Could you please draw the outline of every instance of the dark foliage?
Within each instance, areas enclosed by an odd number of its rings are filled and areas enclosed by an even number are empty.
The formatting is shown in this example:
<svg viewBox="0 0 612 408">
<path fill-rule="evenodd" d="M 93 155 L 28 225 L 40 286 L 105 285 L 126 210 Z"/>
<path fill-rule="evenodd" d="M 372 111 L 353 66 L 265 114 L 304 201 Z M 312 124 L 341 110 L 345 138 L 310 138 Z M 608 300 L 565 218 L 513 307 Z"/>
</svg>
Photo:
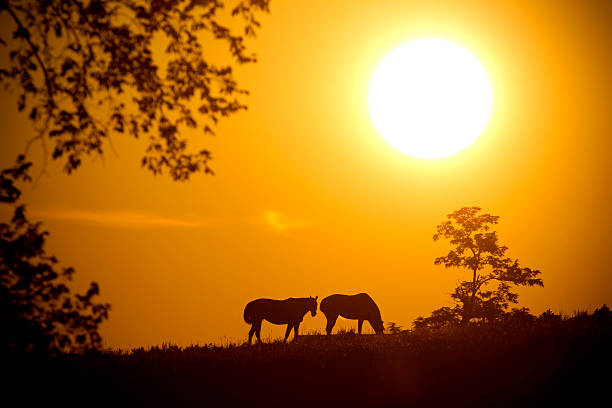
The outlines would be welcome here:
<svg viewBox="0 0 612 408">
<path fill-rule="evenodd" d="M 497 232 L 490 229 L 497 223 L 500 217 L 481 213 L 481 207 L 464 207 L 446 216 L 448 220 L 437 226 L 437 230 L 433 237 L 434 242 L 443 238 L 449 240 L 452 247 L 447 255 L 436 258 L 434 264 L 447 267 L 466 268 L 472 272 L 472 280 L 460 281 L 451 297 L 457 303 L 454 309 L 444 308 L 436 311 L 440 314 L 444 314 L 449 322 L 459 315 L 461 324 L 465 325 L 473 318 L 494 321 L 502 317 L 510 304 L 518 303 L 518 294 L 511 291 L 511 285 L 520 286 L 544 286 L 540 277 L 541 271 L 519 266 L 519 261 L 505 256 L 508 247 L 500 244 Z M 498 284 L 494 289 L 489 288 L 492 283 Z"/>
<path fill-rule="evenodd" d="M 169 346 L 85 356 L 67 356 L 43 361 L 30 359 L 27 365 L 20 361 L 12 380 L 27 378 L 27 384 L 40 380 L 50 390 L 56 390 L 59 384 L 69 380 L 77 385 L 73 394 L 44 393 L 48 402 L 61 401 L 63 406 L 79 405 L 85 399 L 90 405 L 110 406 L 120 401 L 122 405 L 190 407 L 215 406 L 251 406 L 274 407 L 286 406 L 441 407 L 519 407 L 565 406 L 573 401 L 581 406 L 594 406 L 600 398 L 607 398 L 609 386 L 605 373 L 612 361 L 612 329 L 609 310 L 605 307 L 584 318 L 537 319 L 528 321 L 518 318 L 489 324 L 382 335 L 357 335 L 353 333 L 329 336 L 306 335 L 291 343 L 276 342 L 245 346 L 195 346 L 184 348 Z M 26 406 L 35 396 L 26 394 L 20 398 Z M 9 392 L 18 393 L 20 387 L 15 387 Z"/>
<path fill-rule="evenodd" d="M 5 169 L 0 172 L 0 203 L 6 203 L 10 204 L 18 201 L 21 195 L 21 190 L 15 185 L 19 182 L 27 182 L 31 181 L 31 177 L 29 176 L 28 171 L 32 164 L 31 162 L 26 162 L 24 156 L 20 155 L 13 166 Z"/>
<path fill-rule="evenodd" d="M 495 319 L 487 319 L 486 317 L 473 321 L 471 325 L 479 325 L 497 323 L 507 323 L 509 322 L 526 324 L 536 322 L 542 322 L 559 321 L 563 317 L 548 310 L 537 317 L 531 314 L 528 308 L 522 308 L 513 308 L 510 312 L 501 311 L 497 314 Z M 444 307 L 434 310 L 429 317 L 417 317 L 413 323 L 415 330 L 450 328 L 460 326 L 462 309 L 457 305 L 452 308 L 448 307 Z"/>
<path fill-rule="evenodd" d="M 102 155 L 108 138 L 114 133 L 148 138 L 149 143 L 141 164 L 157 175 L 166 169 L 174 180 L 185 180 L 196 171 L 212 172 L 208 164 L 212 156 L 208 150 L 190 151 L 186 138 L 181 136 L 181 130 L 200 127 L 205 133 L 213 133 L 213 127 L 221 117 L 227 117 L 246 107 L 237 97 L 248 92 L 239 87 L 233 76 L 232 66 L 210 60 L 210 55 L 205 56 L 205 40 L 225 42 L 233 60 L 239 64 L 254 62 L 257 58 L 246 49 L 245 38 L 254 36 L 260 24 L 256 18 L 256 11 L 268 11 L 268 0 L 241 0 L 231 9 L 231 15 L 242 19 L 242 31 L 236 32 L 223 24 L 219 15 L 225 4 L 217 0 L 118 0 L 114 1 L 48 0 L 0 0 L 0 13 L 6 13 L 12 24 L 12 38 L 0 38 L 0 52 L 7 57 L 0 58 L 0 83 L 18 92 L 18 109 L 26 111 L 39 132 L 31 141 L 40 140 L 45 148 L 50 143 L 50 157 L 64 161 L 64 169 L 69 174 L 80 166 L 84 157 L 93 154 Z"/>
<path fill-rule="evenodd" d="M 98 286 L 94 281 L 85 294 L 73 294 L 67 285 L 74 273 L 74 268 L 64 268 L 58 270 L 56 257 L 46 254 L 44 247 L 48 232 L 42 231 L 40 223 L 33 223 L 27 220 L 25 213 L 25 206 L 14 206 L 14 212 L 11 220 L 0 225 L 0 353 L 26 351 L 47 354 L 54 354 L 60 352 L 83 352 L 101 347 L 101 340 L 98 330 L 99 326 L 108 315 L 109 305 L 94 303 L 93 299 L 99 292 Z M 20 157 L 15 167 L 0 172 L 0 200 L 6 204 L 16 203 L 21 191 L 14 186 L 17 181 L 30 180 L 27 171 L 29 164 Z"/>
<path fill-rule="evenodd" d="M 448 307 L 444 307 L 434 310 L 430 316 L 425 318 L 420 316 L 415 319 L 414 324 L 415 329 L 431 328 L 435 329 L 458 326 L 461 320 L 461 310 L 459 306 L 456 306 L 452 308 Z"/>
<path fill-rule="evenodd" d="M 402 332 L 402 327 L 396 323 L 394 322 L 390 322 L 386 323 L 387 327 L 386 326 L 386 331 L 391 334 L 397 334 L 401 332 Z"/>
</svg>

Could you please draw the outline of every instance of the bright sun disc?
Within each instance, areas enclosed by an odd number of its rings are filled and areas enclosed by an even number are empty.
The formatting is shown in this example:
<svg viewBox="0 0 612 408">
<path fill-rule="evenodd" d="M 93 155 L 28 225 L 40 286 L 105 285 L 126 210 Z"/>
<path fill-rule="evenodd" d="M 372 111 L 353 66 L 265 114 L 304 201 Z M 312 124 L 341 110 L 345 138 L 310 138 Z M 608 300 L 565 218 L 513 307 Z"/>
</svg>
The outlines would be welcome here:
<svg viewBox="0 0 612 408">
<path fill-rule="evenodd" d="M 369 94 L 369 107 L 374 124 L 383 137 L 394 147 L 403 153 L 420 158 L 442 158 L 461 151 L 476 140 L 487 124 L 492 106 L 492 91 L 486 72 L 477 59 L 462 47 L 444 40 L 429 38 L 423 38 L 402 45 L 387 55 L 377 68 L 371 82 Z"/>
</svg>

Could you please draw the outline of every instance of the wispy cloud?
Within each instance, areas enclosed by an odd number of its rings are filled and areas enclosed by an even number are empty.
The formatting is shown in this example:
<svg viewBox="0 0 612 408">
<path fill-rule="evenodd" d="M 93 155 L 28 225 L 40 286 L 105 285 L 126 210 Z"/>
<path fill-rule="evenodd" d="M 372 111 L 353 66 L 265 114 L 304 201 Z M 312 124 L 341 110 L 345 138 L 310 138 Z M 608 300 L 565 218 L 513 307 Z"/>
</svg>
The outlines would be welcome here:
<svg viewBox="0 0 612 408">
<path fill-rule="evenodd" d="M 289 216 L 281 212 L 273 210 L 264 210 L 255 221 L 256 224 L 260 225 L 279 233 L 284 233 L 292 230 L 304 228 L 309 225 L 308 221 Z"/>
<path fill-rule="evenodd" d="M 153 214 L 130 211 L 96 211 L 74 210 L 40 210 L 34 209 L 28 212 L 34 217 L 50 220 L 61 220 L 99 224 L 116 227 L 133 228 L 147 228 L 170 227 L 193 228 L 201 228 L 211 225 L 210 221 L 193 216 L 189 217 L 170 217 Z"/>
</svg>

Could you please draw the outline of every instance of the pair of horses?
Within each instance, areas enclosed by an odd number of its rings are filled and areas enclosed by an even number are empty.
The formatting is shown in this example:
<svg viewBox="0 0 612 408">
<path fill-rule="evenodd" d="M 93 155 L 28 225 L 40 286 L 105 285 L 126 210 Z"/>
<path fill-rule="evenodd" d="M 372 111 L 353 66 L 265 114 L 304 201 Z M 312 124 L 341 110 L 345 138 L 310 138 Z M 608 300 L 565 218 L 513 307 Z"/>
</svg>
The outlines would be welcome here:
<svg viewBox="0 0 612 408">
<path fill-rule="evenodd" d="M 260 334 L 262 321 L 264 320 L 277 325 L 287 324 L 284 341 L 286 341 L 293 329 L 297 338 L 300 324 L 306 314 L 310 311 L 312 316 L 316 315 L 318 297 L 310 297 L 306 298 L 289 298 L 284 300 L 258 299 L 250 302 L 245 306 L 244 317 L 245 322 L 252 325 L 248 338 L 248 343 L 251 343 L 253 335 L 261 342 Z M 384 332 L 384 327 L 379 308 L 369 295 L 365 293 L 354 295 L 334 294 L 323 299 L 320 304 L 320 309 L 327 318 L 326 333 L 330 335 L 339 315 L 348 319 L 358 320 L 358 334 L 362 331 L 363 322 L 368 321 L 378 335 Z"/>
</svg>

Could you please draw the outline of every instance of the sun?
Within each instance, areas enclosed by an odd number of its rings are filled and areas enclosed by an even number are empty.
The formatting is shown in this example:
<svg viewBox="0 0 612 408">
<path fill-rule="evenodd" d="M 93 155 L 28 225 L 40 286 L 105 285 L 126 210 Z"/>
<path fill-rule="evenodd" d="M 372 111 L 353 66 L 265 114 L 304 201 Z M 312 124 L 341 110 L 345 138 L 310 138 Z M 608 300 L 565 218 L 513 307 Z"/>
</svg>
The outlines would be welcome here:
<svg viewBox="0 0 612 408">
<path fill-rule="evenodd" d="M 463 150 L 475 141 L 484 129 L 489 119 L 492 107 L 492 90 L 486 71 L 476 58 L 465 49 L 449 41 L 431 38 L 422 38 L 401 45 L 385 57 L 374 72 L 369 91 L 369 108 L 375 126 L 382 136 L 396 149 L 411 156 L 428 159 L 446 157 Z"/>
</svg>

